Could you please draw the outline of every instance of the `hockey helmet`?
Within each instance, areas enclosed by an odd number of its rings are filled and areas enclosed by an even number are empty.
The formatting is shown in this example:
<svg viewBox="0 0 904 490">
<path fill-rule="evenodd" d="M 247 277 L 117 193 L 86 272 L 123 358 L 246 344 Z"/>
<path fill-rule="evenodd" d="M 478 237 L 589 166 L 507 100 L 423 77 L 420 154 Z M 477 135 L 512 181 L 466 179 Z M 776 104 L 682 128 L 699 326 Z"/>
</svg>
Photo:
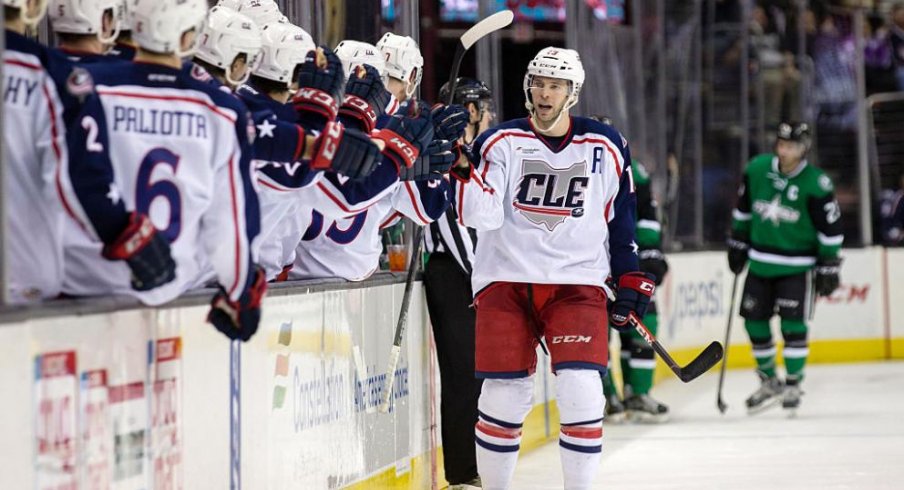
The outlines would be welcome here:
<svg viewBox="0 0 904 490">
<path fill-rule="evenodd" d="M 276 82 L 285 83 L 287 88 L 291 86 L 297 66 L 303 63 L 308 52 L 317 48 L 312 38 L 306 31 L 299 27 L 289 23 L 275 22 L 262 26 L 262 48 L 259 62 L 252 72 L 255 76 Z"/>
<path fill-rule="evenodd" d="M 197 32 L 200 28 L 207 14 L 208 6 L 206 0 L 136 0 L 133 6 L 132 19 L 133 40 L 142 48 L 155 53 L 166 54 L 174 54 L 182 59 L 194 53 L 194 47 L 184 51 L 181 47 L 183 34 L 193 30 Z"/>
<path fill-rule="evenodd" d="M 585 79 L 585 73 L 578 52 L 574 50 L 555 47 L 548 47 L 541 50 L 530 62 L 523 81 L 523 88 L 526 100 L 525 105 L 529 112 L 533 112 L 533 104 L 530 97 L 529 90 L 534 77 L 539 76 L 566 80 L 570 82 L 569 95 L 563 110 L 568 110 L 577 103 L 580 91 Z"/>
<path fill-rule="evenodd" d="M 407 83 L 405 91 L 408 97 L 412 96 L 421 82 L 424 62 L 417 43 L 411 37 L 398 35 L 391 33 L 386 33 L 378 42 L 376 46 L 382 53 L 385 59 L 387 75 Z M 414 80 L 410 81 L 413 73 Z"/>
<path fill-rule="evenodd" d="M 48 14 L 53 32 L 83 35 L 95 34 L 101 42 L 107 44 L 112 43 L 118 35 L 121 28 L 120 15 L 125 0 L 50 0 Z M 113 31 L 110 37 L 103 37 L 103 17 L 108 10 L 111 14 L 113 25 Z"/>
<path fill-rule="evenodd" d="M 800 143 L 807 149 L 809 149 L 811 142 L 811 135 L 809 125 L 806 123 L 784 122 L 778 125 L 777 134 L 777 139 L 780 140 L 792 141 Z"/>
<path fill-rule="evenodd" d="M 33 15 L 29 15 L 29 10 L 28 0 L 3 0 L 5 8 L 6 7 L 19 9 L 22 21 L 29 27 L 34 27 L 41 21 L 45 14 L 47 9 L 47 0 L 37 0 L 37 4 L 30 9 L 35 13 Z"/>
<path fill-rule="evenodd" d="M 374 45 L 364 42 L 352 40 L 343 40 L 336 47 L 335 53 L 341 60 L 346 78 L 350 76 L 353 68 L 362 65 L 368 65 L 374 67 L 385 81 L 386 73 L 386 63 L 380 51 Z"/>
<path fill-rule="evenodd" d="M 266 25 L 275 22 L 288 23 L 288 18 L 282 14 L 277 3 L 273 0 L 247 0 L 243 3 L 240 3 L 235 10 L 244 15 L 252 19 L 256 24 L 262 28 Z"/>
<path fill-rule="evenodd" d="M 455 84 L 455 91 L 452 97 L 452 103 L 457 104 L 464 105 L 468 103 L 473 103 L 477 104 L 481 101 L 486 101 L 492 99 L 492 94 L 488 86 L 483 82 L 474 78 L 464 77 L 457 77 Z M 447 82 L 440 88 L 438 96 L 441 102 L 446 103 L 449 99 L 449 82 Z"/>
<path fill-rule="evenodd" d="M 234 86 L 240 85 L 246 81 L 255 67 L 260 54 L 262 45 L 260 29 L 251 19 L 229 8 L 216 5 L 210 12 L 199 34 L 196 57 L 216 67 L 224 70 L 227 82 Z M 247 70 L 239 80 L 232 77 L 231 68 L 235 58 L 245 53 Z"/>
</svg>

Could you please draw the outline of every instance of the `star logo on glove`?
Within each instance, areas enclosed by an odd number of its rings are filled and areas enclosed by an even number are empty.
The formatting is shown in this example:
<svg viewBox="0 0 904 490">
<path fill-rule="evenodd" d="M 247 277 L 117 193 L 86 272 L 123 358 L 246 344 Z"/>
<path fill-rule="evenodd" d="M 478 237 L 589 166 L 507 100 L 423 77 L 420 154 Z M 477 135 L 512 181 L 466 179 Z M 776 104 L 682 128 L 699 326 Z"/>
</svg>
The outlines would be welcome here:
<svg viewBox="0 0 904 490">
<path fill-rule="evenodd" d="M 277 127 L 269 122 L 269 120 L 265 120 L 261 123 L 256 126 L 258 130 L 258 136 L 262 138 L 265 137 L 274 137 L 273 130 Z"/>
</svg>

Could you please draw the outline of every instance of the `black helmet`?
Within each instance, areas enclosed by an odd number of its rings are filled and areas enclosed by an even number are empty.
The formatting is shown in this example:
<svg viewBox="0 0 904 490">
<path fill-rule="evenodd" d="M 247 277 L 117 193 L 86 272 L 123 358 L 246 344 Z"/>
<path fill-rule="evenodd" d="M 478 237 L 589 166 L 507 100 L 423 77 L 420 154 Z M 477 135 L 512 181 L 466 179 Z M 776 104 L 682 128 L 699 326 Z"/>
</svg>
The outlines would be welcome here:
<svg viewBox="0 0 904 490">
<path fill-rule="evenodd" d="M 456 79 L 456 87 L 452 103 L 463 105 L 472 102 L 475 104 L 482 100 L 488 100 L 493 97 L 488 86 L 483 82 L 479 80 L 467 77 L 460 77 Z M 440 88 L 439 95 L 440 102 L 445 103 L 449 100 L 449 82 L 447 82 Z"/>
<path fill-rule="evenodd" d="M 784 122 L 779 124 L 777 132 L 777 139 L 797 142 L 802 144 L 808 149 L 810 145 L 811 137 L 809 125 L 805 123 Z"/>
</svg>

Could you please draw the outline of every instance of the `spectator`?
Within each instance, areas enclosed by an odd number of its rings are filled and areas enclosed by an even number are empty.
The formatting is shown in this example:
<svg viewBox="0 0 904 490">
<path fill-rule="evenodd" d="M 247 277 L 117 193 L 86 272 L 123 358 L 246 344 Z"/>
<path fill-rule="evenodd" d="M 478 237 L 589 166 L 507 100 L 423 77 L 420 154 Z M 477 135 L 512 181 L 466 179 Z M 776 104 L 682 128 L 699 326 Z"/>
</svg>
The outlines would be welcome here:
<svg viewBox="0 0 904 490">
<path fill-rule="evenodd" d="M 759 75 L 764 87 L 765 121 L 767 127 L 777 127 L 778 123 L 784 119 L 799 120 L 800 73 L 795 64 L 794 55 L 788 47 L 784 33 L 762 5 L 757 5 L 752 12 L 752 19 L 750 24 L 751 44 L 756 57 Z M 783 110 L 787 106 L 787 116 Z"/>
</svg>

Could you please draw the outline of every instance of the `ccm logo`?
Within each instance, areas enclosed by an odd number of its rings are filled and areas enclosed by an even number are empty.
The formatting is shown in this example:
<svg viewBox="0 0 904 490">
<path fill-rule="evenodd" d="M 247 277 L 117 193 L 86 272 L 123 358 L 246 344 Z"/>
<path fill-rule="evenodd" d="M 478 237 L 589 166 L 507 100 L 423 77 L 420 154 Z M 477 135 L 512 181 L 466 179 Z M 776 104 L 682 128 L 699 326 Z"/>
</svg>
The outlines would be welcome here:
<svg viewBox="0 0 904 490">
<path fill-rule="evenodd" d="M 654 291 L 655 287 L 653 282 L 642 282 L 640 285 L 640 290 L 648 292 L 652 294 Z"/>
<path fill-rule="evenodd" d="M 322 153 L 323 158 L 331 160 L 334 158 L 340 138 L 342 134 L 342 127 L 339 123 L 331 122 L 326 128 L 326 139 Z"/>
<path fill-rule="evenodd" d="M 565 336 L 556 336 L 552 337 L 552 344 L 569 343 L 587 343 L 591 342 L 592 336 L 572 335 L 567 335 Z"/>
</svg>

